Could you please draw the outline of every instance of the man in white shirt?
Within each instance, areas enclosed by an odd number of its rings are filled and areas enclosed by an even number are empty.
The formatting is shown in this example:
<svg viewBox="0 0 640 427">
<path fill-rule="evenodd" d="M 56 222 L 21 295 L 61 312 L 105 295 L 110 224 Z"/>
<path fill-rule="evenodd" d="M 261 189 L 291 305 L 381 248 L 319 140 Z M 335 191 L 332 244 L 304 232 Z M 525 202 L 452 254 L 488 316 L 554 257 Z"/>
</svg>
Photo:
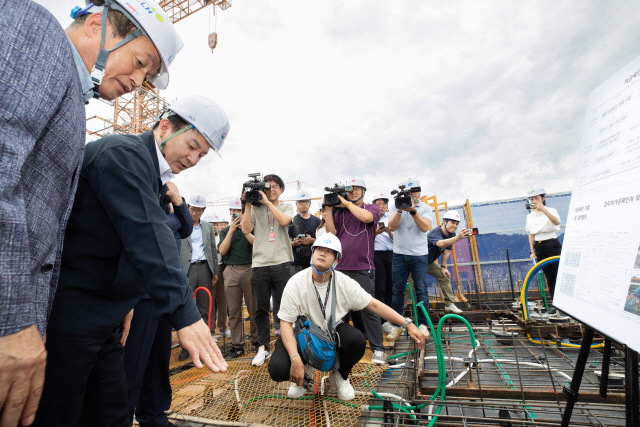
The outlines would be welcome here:
<svg viewBox="0 0 640 427">
<path fill-rule="evenodd" d="M 384 319 L 403 325 L 408 328 L 408 333 L 420 349 L 424 348 L 425 336 L 413 323 L 412 319 L 405 319 L 388 306 L 374 298 L 355 281 L 345 274 L 334 270 L 342 255 L 342 246 L 339 239 L 330 232 L 318 237 L 312 246 L 312 266 L 294 275 L 287 284 L 284 290 L 278 314 L 281 320 L 281 338 L 276 341 L 274 353 L 269 364 L 269 374 L 274 381 L 292 381 L 287 395 L 291 398 L 299 398 L 307 391 L 303 386 L 306 361 L 300 353 L 293 331 L 293 325 L 299 316 L 305 316 L 312 322 L 319 326 L 325 333 L 329 332 L 327 322 L 335 307 L 335 319 L 341 319 L 351 311 L 367 309 Z M 354 327 L 339 320 L 334 332 L 339 336 L 337 351 L 340 367 L 330 375 L 329 380 L 339 399 L 345 401 L 354 399 L 355 392 L 349 381 L 348 376 L 353 367 L 363 356 L 366 344 L 364 334 Z M 334 294 L 330 287 L 335 285 L 335 301 L 328 296 Z"/>
<path fill-rule="evenodd" d="M 405 209 L 398 209 L 389 222 L 389 229 L 395 232 L 394 241 L 394 252 L 392 269 L 393 285 L 392 308 L 402 315 L 405 304 L 404 296 L 406 283 L 409 275 L 413 278 L 417 302 L 423 302 L 425 309 L 429 307 L 429 299 L 426 278 L 428 266 L 428 243 L 427 232 L 432 229 L 433 211 L 431 207 L 420 201 L 421 188 L 418 179 L 408 178 L 403 184 L 411 196 L 412 206 Z M 387 338 L 392 341 L 397 339 L 402 330 L 395 324 L 390 329 Z M 421 331 L 428 337 L 427 321 L 420 310 L 418 316 Z"/>
<path fill-rule="evenodd" d="M 535 260 L 540 261 L 553 256 L 557 256 L 561 254 L 562 245 L 557 238 L 557 234 L 560 230 L 560 218 L 557 210 L 546 206 L 546 191 L 541 187 L 532 187 L 529 191 L 528 195 L 531 211 L 527 216 L 526 221 L 526 230 L 529 234 L 528 238 L 530 250 L 530 257 Z M 552 263 L 543 269 L 552 298 L 555 290 L 556 279 L 558 268 L 558 263 Z"/>
</svg>

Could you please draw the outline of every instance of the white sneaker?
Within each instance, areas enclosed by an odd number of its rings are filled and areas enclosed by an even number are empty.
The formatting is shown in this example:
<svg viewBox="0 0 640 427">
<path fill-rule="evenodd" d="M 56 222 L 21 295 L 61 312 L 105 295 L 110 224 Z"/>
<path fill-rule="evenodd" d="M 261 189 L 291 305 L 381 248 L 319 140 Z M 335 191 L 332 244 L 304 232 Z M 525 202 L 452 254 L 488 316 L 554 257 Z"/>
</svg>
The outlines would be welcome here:
<svg viewBox="0 0 640 427">
<path fill-rule="evenodd" d="M 343 401 L 349 401 L 355 399 L 355 391 L 348 379 L 343 379 L 339 372 L 332 372 L 329 377 L 330 384 L 336 391 L 338 398 Z"/>
<path fill-rule="evenodd" d="M 266 359 L 270 358 L 270 351 L 266 350 L 264 345 L 261 345 L 258 350 L 257 354 L 254 358 L 252 362 L 252 365 L 257 367 L 263 365 Z"/>
<path fill-rule="evenodd" d="M 301 397 L 305 394 L 306 390 L 304 386 L 297 386 L 295 382 L 291 382 L 288 392 L 288 397 L 294 399 L 296 399 Z"/>
<path fill-rule="evenodd" d="M 393 341 L 397 340 L 402 333 L 403 332 L 403 328 L 396 326 L 391 325 L 390 328 L 389 332 L 387 335 L 387 340 L 389 341 Z"/>
<path fill-rule="evenodd" d="M 392 326 L 390 322 L 386 322 L 382 324 L 382 331 L 385 335 L 389 334 L 390 330 Z"/>
<path fill-rule="evenodd" d="M 230 330 L 226 330 L 224 333 L 224 337 L 227 338 L 231 338 L 231 332 Z"/>
<path fill-rule="evenodd" d="M 445 312 L 449 312 L 455 314 L 460 314 L 464 312 L 458 308 L 453 302 L 445 307 Z"/>
<path fill-rule="evenodd" d="M 377 350 L 379 351 L 373 351 L 372 362 L 379 365 L 383 365 L 386 363 L 385 359 L 385 355 L 384 351 Z"/>
<path fill-rule="evenodd" d="M 428 338 L 430 335 L 429 329 L 427 325 L 421 324 L 419 327 L 419 329 L 423 334 L 425 338 Z"/>
</svg>

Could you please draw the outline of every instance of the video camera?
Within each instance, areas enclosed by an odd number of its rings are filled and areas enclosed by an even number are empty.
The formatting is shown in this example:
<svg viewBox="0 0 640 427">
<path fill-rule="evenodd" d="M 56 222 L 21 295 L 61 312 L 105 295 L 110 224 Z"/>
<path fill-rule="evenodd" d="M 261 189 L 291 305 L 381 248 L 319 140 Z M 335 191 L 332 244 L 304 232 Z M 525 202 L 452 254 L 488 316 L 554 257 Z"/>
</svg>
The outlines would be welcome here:
<svg viewBox="0 0 640 427">
<path fill-rule="evenodd" d="M 335 183 L 333 188 L 329 187 L 325 187 L 325 191 L 329 191 L 329 194 L 324 194 L 324 205 L 329 206 L 335 206 L 340 204 L 341 202 L 337 195 L 339 195 L 346 199 L 348 193 L 353 191 L 353 186 L 340 186 Z"/>
<path fill-rule="evenodd" d="M 405 189 L 407 185 L 399 184 L 398 187 L 400 191 L 396 190 L 392 190 L 390 194 L 395 195 L 395 205 L 396 209 L 408 209 L 412 207 L 412 199 L 410 195 L 410 191 Z"/>
<path fill-rule="evenodd" d="M 262 181 L 262 177 L 261 173 L 253 173 L 247 175 L 253 179 L 248 181 L 243 184 L 243 191 L 246 191 L 245 198 L 246 202 L 252 203 L 252 205 L 257 206 L 261 205 L 260 201 L 262 197 L 258 190 L 262 190 L 264 191 L 270 189 L 270 184 L 266 182 Z"/>
</svg>

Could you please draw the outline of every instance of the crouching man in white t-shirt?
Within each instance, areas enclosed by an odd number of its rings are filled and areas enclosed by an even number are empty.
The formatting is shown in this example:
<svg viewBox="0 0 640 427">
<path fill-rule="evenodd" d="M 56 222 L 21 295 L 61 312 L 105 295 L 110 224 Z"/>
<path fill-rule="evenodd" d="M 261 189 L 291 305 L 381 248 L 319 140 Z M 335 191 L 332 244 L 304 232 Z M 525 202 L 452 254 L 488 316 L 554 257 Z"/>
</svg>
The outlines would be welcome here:
<svg viewBox="0 0 640 427">
<path fill-rule="evenodd" d="M 302 358 L 293 331 L 293 325 L 298 317 L 303 315 L 327 332 L 326 320 L 331 315 L 332 305 L 336 303 L 335 312 L 335 319 L 341 319 L 350 311 L 367 309 L 384 319 L 408 328 L 408 333 L 420 348 L 424 348 L 425 336 L 413 323 L 412 319 L 405 319 L 391 308 L 371 296 L 354 280 L 334 269 L 343 253 L 339 239 L 330 232 L 317 238 L 312 247 L 311 267 L 296 273 L 288 282 L 284 290 L 278 315 L 281 321 L 281 338 L 277 341 L 268 367 L 271 378 L 275 381 L 292 381 L 287 395 L 291 398 L 299 398 L 307 391 L 303 386 L 305 370 L 305 362 Z M 348 379 L 351 369 L 363 356 L 366 344 L 364 335 L 356 328 L 339 320 L 335 329 L 339 339 L 338 356 L 340 361 L 338 370 L 331 373 L 329 379 L 339 398 L 344 401 L 352 400 L 355 396 L 355 392 Z M 329 284 L 336 287 L 336 301 L 333 300 Z"/>
</svg>

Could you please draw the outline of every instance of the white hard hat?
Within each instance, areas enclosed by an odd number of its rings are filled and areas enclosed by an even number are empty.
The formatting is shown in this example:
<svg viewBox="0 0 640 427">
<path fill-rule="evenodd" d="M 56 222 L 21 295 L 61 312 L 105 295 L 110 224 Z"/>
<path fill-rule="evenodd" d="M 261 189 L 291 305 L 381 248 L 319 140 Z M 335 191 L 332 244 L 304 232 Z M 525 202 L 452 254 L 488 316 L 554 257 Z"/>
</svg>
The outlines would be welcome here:
<svg viewBox="0 0 640 427">
<path fill-rule="evenodd" d="M 199 193 L 195 193 L 191 195 L 190 195 L 188 199 L 187 200 L 188 205 L 190 206 L 202 208 L 206 208 L 206 198 L 203 194 Z"/>
<path fill-rule="evenodd" d="M 361 177 L 357 176 L 354 176 L 347 181 L 347 185 L 352 186 L 359 186 L 363 188 L 366 192 L 366 185 L 364 181 Z"/>
<path fill-rule="evenodd" d="M 160 68 L 157 74 L 148 81 L 160 89 L 166 89 L 169 83 L 169 67 L 182 47 L 183 43 L 168 15 L 154 0 L 105 0 L 104 6 L 92 6 L 92 0 L 85 0 L 87 8 L 81 9 L 77 8 L 72 11 L 72 17 L 75 18 L 84 14 L 101 12 L 105 9 L 117 10 L 121 12 L 131 21 L 135 24 L 138 30 L 126 37 L 109 51 L 104 48 L 107 14 L 103 14 L 102 27 L 102 48 L 98 56 L 92 76 L 97 84 L 101 83 L 103 72 L 109 53 L 140 35 L 146 35 L 158 51 L 161 61 Z"/>
<path fill-rule="evenodd" d="M 311 195 L 307 192 L 304 190 L 300 190 L 296 192 L 295 200 L 298 201 L 307 200 L 311 200 Z"/>
<path fill-rule="evenodd" d="M 460 216 L 458 212 L 454 210 L 448 210 L 443 216 L 443 220 L 452 220 L 460 222 L 461 220 Z"/>
<path fill-rule="evenodd" d="M 375 203 L 376 200 L 381 199 L 385 201 L 385 203 L 388 203 L 389 199 L 387 195 L 384 193 L 376 193 L 373 198 L 372 203 Z"/>
<path fill-rule="evenodd" d="M 229 223 L 229 219 L 224 215 L 219 215 L 221 214 L 216 213 L 210 222 L 218 223 L 220 222 L 224 222 Z"/>
<path fill-rule="evenodd" d="M 546 195 L 544 188 L 535 186 L 532 186 L 527 195 L 527 197 L 532 197 L 538 195 Z"/>
<path fill-rule="evenodd" d="M 224 143 L 229 131 L 230 126 L 226 114 L 219 105 L 205 97 L 196 95 L 180 99 L 170 106 L 168 112 L 163 113 L 162 118 L 168 117 L 173 112 L 182 118 L 194 127 L 204 137 L 215 152 L 219 151 Z"/>
<path fill-rule="evenodd" d="M 406 186 L 406 190 L 410 191 L 417 191 L 417 192 L 421 191 L 420 183 L 419 180 L 412 178 L 407 178 L 406 180 L 401 183 Z"/>
<path fill-rule="evenodd" d="M 312 245 L 312 248 L 319 247 L 323 247 L 334 250 L 336 253 L 336 260 L 341 257 L 342 248 L 341 243 L 337 236 L 332 233 L 326 233 L 318 237 Z"/>
<path fill-rule="evenodd" d="M 205 211 L 202 215 L 201 220 L 202 221 L 210 222 L 215 222 L 214 217 L 216 217 L 216 213 L 214 211 L 206 210 Z"/>
<path fill-rule="evenodd" d="M 242 209 L 241 197 L 232 197 L 229 202 L 229 209 Z"/>
</svg>

